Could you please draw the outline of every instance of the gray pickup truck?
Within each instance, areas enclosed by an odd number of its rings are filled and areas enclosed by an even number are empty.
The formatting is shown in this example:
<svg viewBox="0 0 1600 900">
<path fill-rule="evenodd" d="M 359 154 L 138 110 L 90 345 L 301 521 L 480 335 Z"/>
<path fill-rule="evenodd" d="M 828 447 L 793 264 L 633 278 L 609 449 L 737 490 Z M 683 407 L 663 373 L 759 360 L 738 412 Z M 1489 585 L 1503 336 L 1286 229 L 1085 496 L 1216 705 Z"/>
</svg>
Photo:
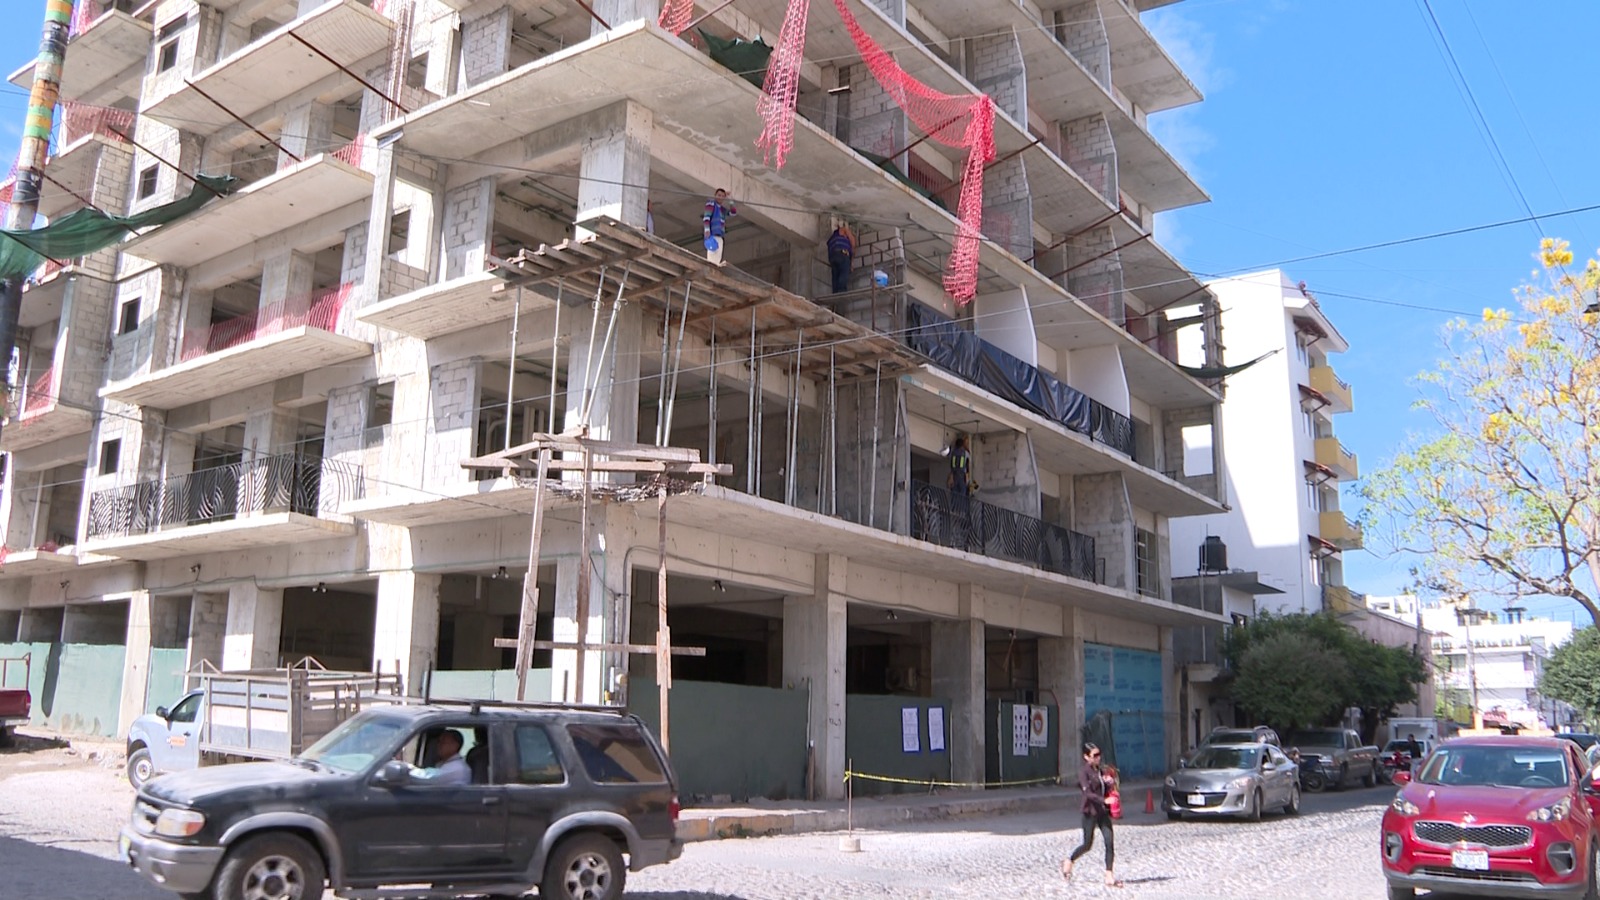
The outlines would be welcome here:
<svg viewBox="0 0 1600 900">
<path fill-rule="evenodd" d="M 1297 749 L 1304 755 L 1314 755 L 1320 757 L 1330 787 L 1342 788 L 1353 778 L 1359 779 L 1360 783 L 1369 787 L 1377 783 L 1379 770 L 1379 748 L 1374 745 L 1364 745 L 1355 730 L 1335 727 L 1301 729 L 1290 733 L 1284 737 L 1284 747 Z"/>
</svg>

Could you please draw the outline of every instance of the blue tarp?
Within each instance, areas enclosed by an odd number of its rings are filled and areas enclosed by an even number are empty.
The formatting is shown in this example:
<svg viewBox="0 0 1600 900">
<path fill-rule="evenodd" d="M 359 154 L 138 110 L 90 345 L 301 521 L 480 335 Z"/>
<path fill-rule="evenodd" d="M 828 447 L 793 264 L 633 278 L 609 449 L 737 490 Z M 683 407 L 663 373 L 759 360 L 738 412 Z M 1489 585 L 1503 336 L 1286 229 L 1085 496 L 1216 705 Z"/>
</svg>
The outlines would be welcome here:
<svg viewBox="0 0 1600 900">
<path fill-rule="evenodd" d="M 934 309 L 915 302 L 907 302 L 907 343 L 915 350 L 929 357 L 936 365 L 1015 404 L 1035 412 L 1130 456 L 1134 456 L 1132 420 L 1060 381 L 1056 377 L 977 337 Z"/>
</svg>

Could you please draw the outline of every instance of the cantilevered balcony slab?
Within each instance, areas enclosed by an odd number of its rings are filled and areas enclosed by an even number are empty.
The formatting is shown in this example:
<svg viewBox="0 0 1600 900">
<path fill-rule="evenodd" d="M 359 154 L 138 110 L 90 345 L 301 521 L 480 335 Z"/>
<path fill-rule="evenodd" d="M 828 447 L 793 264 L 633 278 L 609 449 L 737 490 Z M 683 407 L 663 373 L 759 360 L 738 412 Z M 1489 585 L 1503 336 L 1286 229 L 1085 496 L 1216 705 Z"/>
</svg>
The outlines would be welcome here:
<svg viewBox="0 0 1600 900">
<path fill-rule="evenodd" d="M 231 392 L 363 357 L 372 351 L 367 342 L 304 324 L 143 375 L 111 383 L 99 391 L 102 398 L 159 409 L 171 409 Z"/>
<path fill-rule="evenodd" d="M 952 407 L 960 408 L 963 417 L 976 417 L 985 430 L 1021 431 L 1029 435 L 1041 465 L 1062 475 L 1123 474 L 1133 503 L 1147 509 L 1159 509 L 1171 516 L 1207 515 L 1226 511 L 1222 503 L 1191 488 L 1169 475 L 1147 468 L 1118 451 L 1004 399 L 943 370 L 930 366 L 899 376 L 906 387 L 907 410 L 936 421 L 949 420 Z"/>
<path fill-rule="evenodd" d="M 78 566 L 78 558 L 75 553 L 36 549 L 12 550 L 6 552 L 0 560 L 0 580 L 55 574 L 72 570 Z"/>
<path fill-rule="evenodd" d="M 376 129 L 372 137 L 424 155 L 466 159 L 558 124 L 550 109 L 572 118 L 630 98 L 656 109 L 655 126 L 704 146 L 715 146 L 725 163 L 813 208 L 870 211 L 875 220 L 898 221 L 931 237 L 942 254 L 960 225 L 952 214 L 927 200 L 803 117 L 794 119 L 795 146 L 782 170 L 768 166 L 755 142 L 763 124 L 753 113 L 760 90 L 650 22 L 626 24 L 554 53 Z M 1130 387 L 1142 398 L 1159 388 L 1179 393 L 1185 401 L 1214 402 L 1218 395 L 1127 335 L 1125 330 L 1078 302 L 1047 275 L 991 242 L 982 243 L 978 291 L 983 294 L 1027 287 L 1041 341 L 1062 350 L 1119 344 L 1127 357 L 1147 356 L 1149 364 L 1136 374 L 1130 365 Z M 1080 229 L 1115 211 L 1079 180 L 1083 212 L 1072 214 Z M 1011 131 L 1001 155 L 1028 143 Z M 1055 171 L 1074 177 L 1055 160 Z M 1048 154 L 1041 147 L 1026 152 Z"/>
<path fill-rule="evenodd" d="M 93 427 L 95 415 L 91 409 L 63 404 L 58 398 L 52 397 L 36 404 L 25 403 L 24 409 L 0 432 L 0 451 L 15 452 L 32 448 L 75 435 L 87 435 Z"/>
<path fill-rule="evenodd" d="M 148 533 L 86 540 L 79 547 L 84 551 L 129 560 L 155 560 L 174 556 L 247 551 L 269 546 L 347 538 L 356 534 L 357 526 L 349 520 L 320 517 L 292 512 L 280 512 L 246 516 L 219 522 L 167 529 Z"/>
<path fill-rule="evenodd" d="M 18 321 L 19 328 L 27 329 L 37 327 L 59 319 L 63 309 L 65 297 L 71 281 L 76 275 L 75 267 L 58 268 L 48 263 L 46 269 L 24 285 Z"/>
<path fill-rule="evenodd" d="M 355 315 L 357 319 L 366 323 L 420 338 L 428 339 L 481 325 L 510 320 L 514 314 L 519 292 L 494 274 L 483 272 L 431 285 L 364 308 Z M 535 291 L 525 290 L 520 292 L 520 315 L 554 306 L 553 300 Z"/>
<path fill-rule="evenodd" d="M 38 214 L 52 219 L 94 200 L 95 178 L 105 151 L 109 148 L 132 148 L 111 137 L 101 133 L 90 133 L 68 144 L 48 160 L 45 172 L 46 179 L 41 186 Z"/>
<path fill-rule="evenodd" d="M 60 86 L 60 99 L 65 100 L 93 99 L 102 102 L 108 101 L 107 90 L 117 94 L 115 82 L 122 81 L 127 84 L 119 93 L 137 98 L 141 83 L 139 67 L 149 58 L 153 26 L 122 11 L 112 10 L 101 15 L 80 32 L 69 37 L 64 70 Z M 36 62 L 31 62 L 12 73 L 8 81 L 26 91 L 31 89 Z"/>
<path fill-rule="evenodd" d="M 513 478 L 493 478 L 424 490 L 395 485 L 384 485 L 382 494 L 345 502 L 339 509 L 342 514 L 361 520 L 410 527 L 458 523 L 502 515 L 526 516 L 532 511 L 534 494 Z M 569 498 L 548 497 L 545 511 L 554 513 L 577 504 Z"/>
<path fill-rule="evenodd" d="M 122 251 L 154 262 L 187 268 L 372 196 L 374 176 L 330 154 L 319 154 L 268 176 L 227 197 L 216 199 L 190 216 L 152 230 L 122 245 Z"/>
<path fill-rule="evenodd" d="M 1117 88 L 1148 112 L 1156 112 L 1198 102 L 1202 99 L 1200 92 L 1182 71 L 1124 0 L 1096 0 L 1111 46 L 1112 79 Z"/>
<path fill-rule="evenodd" d="M 359 63 L 390 48 L 395 23 L 369 8 L 351 0 L 334 0 L 273 31 L 190 78 L 188 83 L 140 112 L 198 135 L 208 135 L 237 121 L 220 104 L 248 121 L 260 123 L 253 114 L 340 72 L 339 65 L 360 72 Z"/>
</svg>

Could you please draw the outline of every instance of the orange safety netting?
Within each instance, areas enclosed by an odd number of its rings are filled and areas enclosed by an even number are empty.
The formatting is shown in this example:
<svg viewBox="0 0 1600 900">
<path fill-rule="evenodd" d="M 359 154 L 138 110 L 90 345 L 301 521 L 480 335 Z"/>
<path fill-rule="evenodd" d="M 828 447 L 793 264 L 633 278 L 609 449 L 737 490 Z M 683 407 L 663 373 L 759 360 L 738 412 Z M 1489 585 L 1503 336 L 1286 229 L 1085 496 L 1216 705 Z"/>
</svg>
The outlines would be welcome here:
<svg viewBox="0 0 1600 900">
<path fill-rule="evenodd" d="M 918 128 L 939 143 L 968 150 L 957 211 L 959 224 L 944 278 L 944 289 L 961 304 L 975 296 L 981 237 L 983 201 L 983 174 L 987 164 L 995 158 L 993 101 L 986 95 L 951 95 L 932 89 L 907 73 L 863 30 L 842 0 L 833 3 L 868 68 L 882 87 Z M 768 71 L 764 94 L 757 109 L 765 124 L 757 143 L 780 169 L 793 142 L 793 125 L 809 0 L 791 0 Z"/>
<path fill-rule="evenodd" d="M 658 25 L 676 36 L 681 34 L 690 23 L 694 5 L 694 0 L 665 0 L 658 18 Z"/>
</svg>

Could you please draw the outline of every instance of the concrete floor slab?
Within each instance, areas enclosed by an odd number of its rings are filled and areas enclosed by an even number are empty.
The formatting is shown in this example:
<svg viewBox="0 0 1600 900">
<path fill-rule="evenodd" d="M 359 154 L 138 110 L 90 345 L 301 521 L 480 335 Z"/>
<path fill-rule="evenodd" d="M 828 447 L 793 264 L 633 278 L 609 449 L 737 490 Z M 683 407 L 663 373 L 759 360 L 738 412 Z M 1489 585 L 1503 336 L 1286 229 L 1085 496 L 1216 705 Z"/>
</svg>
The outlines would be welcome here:
<svg viewBox="0 0 1600 900">
<path fill-rule="evenodd" d="M 63 100 L 77 100 L 94 93 L 108 82 L 118 78 L 133 67 L 142 64 L 150 54 L 152 25 L 121 11 L 113 10 L 103 14 L 81 32 L 69 38 L 59 97 Z M 31 62 L 12 73 L 8 80 L 25 91 L 31 89 L 36 62 Z M 131 86 L 135 96 L 139 86 L 138 78 L 133 78 Z"/>
<path fill-rule="evenodd" d="M 356 318 L 365 323 L 425 339 L 513 318 L 514 302 L 520 302 L 521 316 L 553 307 L 554 301 L 538 292 L 523 289 L 519 298 L 516 288 L 506 289 L 504 280 L 486 271 L 428 286 L 364 308 L 356 313 Z"/>
<path fill-rule="evenodd" d="M 168 529 L 147 534 L 124 536 L 83 541 L 82 551 L 123 559 L 155 560 L 179 555 L 247 551 L 265 546 L 291 544 L 349 537 L 356 533 L 357 527 L 353 522 L 312 516 L 289 512 L 245 516 L 221 522 Z"/>
<path fill-rule="evenodd" d="M 99 391 L 103 398 L 159 409 L 171 409 L 217 396 L 366 356 L 371 352 L 371 345 L 364 341 L 309 326 L 300 326 L 143 375 L 111 383 Z"/>
</svg>

